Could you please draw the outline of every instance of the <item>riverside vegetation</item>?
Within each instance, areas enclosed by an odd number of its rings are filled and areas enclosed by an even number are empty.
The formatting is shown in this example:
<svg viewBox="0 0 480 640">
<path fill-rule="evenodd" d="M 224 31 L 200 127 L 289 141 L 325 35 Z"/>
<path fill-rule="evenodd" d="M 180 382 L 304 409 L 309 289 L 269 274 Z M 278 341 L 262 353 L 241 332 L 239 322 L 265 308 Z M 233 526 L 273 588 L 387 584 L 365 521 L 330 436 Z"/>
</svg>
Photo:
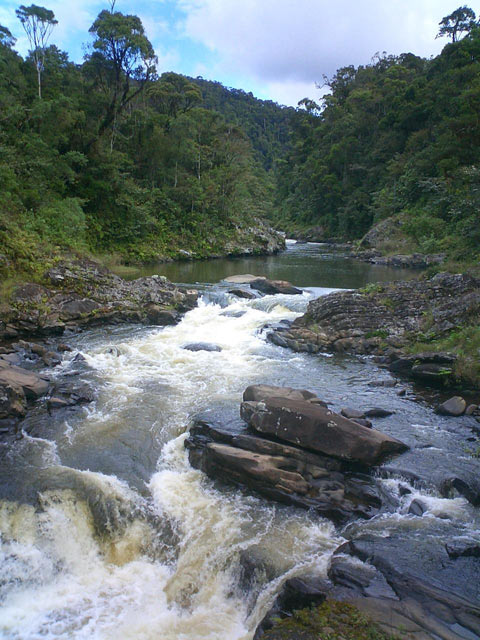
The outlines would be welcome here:
<svg viewBox="0 0 480 640">
<path fill-rule="evenodd" d="M 477 389 L 480 383 L 478 318 L 480 303 L 478 282 L 480 185 L 480 28 L 472 11 L 461 7 L 460 33 L 452 16 L 444 17 L 442 31 L 453 39 L 435 59 L 425 60 L 411 54 L 377 56 L 369 66 L 341 68 L 327 83 L 331 91 L 320 105 L 305 99 L 297 111 L 200 78 L 189 78 L 170 72 L 157 76 L 155 55 L 139 19 L 113 10 L 101 12 L 90 29 L 94 43 L 83 64 L 74 64 L 56 46 L 38 42 L 24 61 L 15 51 L 13 34 L 0 25 L 0 270 L 3 297 L 10 300 L 0 311 L 1 338 L 9 340 L 35 333 L 42 338 L 112 321 L 173 325 L 195 304 L 196 292 L 180 291 L 164 279 L 144 278 L 129 285 L 88 259 L 96 256 L 128 263 L 274 252 L 282 248 L 283 240 L 268 224 L 318 240 L 360 241 L 357 248 L 374 247 L 380 256 L 397 251 L 441 254 L 441 259 L 431 261 L 427 279 L 409 283 L 370 286 L 355 293 L 340 293 L 312 302 L 305 316 L 269 336 L 272 341 L 299 351 L 344 351 L 375 356 L 394 371 L 428 382 L 460 380 Z M 309 612 L 302 611 L 266 631 L 264 638 L 386 638 L 384 633 L 350 606 L 330 601 Z M 1 399 L 22 420 L 28 401 L 43 395 L 48 385 L 39 375 L 21 380 L 22 391 Z M 334 471 L 338 477 L 334 491 L 365 497 L 367 516 L 382 504 L 369 482 Z M 188 440 L 190 459 L 203 469 L 199 451 L 224 451 L 225 445 L 215 432 L 213 445 L 206 438 L 205 425 L 197 422 Z M 57 389 L 49 401 L 49 411 L 93 401 L 88 392 Z M 52 30 L 56 22 L 53 13 L 34 6 L 17 11 L 21 22 L 40 20 Z M 55 365 L 59 356 L 36 343 L 18 342 L 18 350 Z M 367 538 L 339 551 L 356 558 L 373 557 Z M 350 517 L 348 500 L 340 505 L 335 501 L 318 509 L 341 520 Z M 13 351 L 4 348 L 1 375 L 27 375 L 16 370 Z M 338 556 L 329 576 L 335 585 L 345 586 L 345 568 Z M 244 446 L 242 455 L 249 464 L 259 451 Z M 317 477 L 309 489 L 308 507 L 321 484 Z M 467 275 L 434 274 L 440 270 L 471 270 Z M 290 478 L 293 461 L 285 473 L 274 466 L 272 475 Z M 442 600 L 449 616 L 460 606 Z M 378 572 L 386 571 L 380 552 Z M 27 279 L 37 284 L 17 285 Z"/>
</svg>

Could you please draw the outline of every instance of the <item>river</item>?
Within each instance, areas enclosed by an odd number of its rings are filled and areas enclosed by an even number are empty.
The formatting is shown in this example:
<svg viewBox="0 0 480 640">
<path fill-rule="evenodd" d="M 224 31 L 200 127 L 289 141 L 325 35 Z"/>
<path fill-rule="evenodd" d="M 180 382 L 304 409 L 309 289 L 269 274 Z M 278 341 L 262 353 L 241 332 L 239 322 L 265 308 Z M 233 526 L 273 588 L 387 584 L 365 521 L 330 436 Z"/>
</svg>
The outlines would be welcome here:
<svg viewBox="0 0 480 640">
<path fill-rule="evenodd" d="M 369 385 L 390 376 L 369 359 L 341 356 L 296 354 L 265 341 L 265 325 L 297 317 L 305 310 L 309 300 L 337 288 L 351 288 L 412 275 L 391 269 L 362 264 L 328 252 L 321 245 L 292 245 L 277 257 L 163 265 L 155 270 L 181 283 L 198 283 L 202 294 L 198 306 L 173 327 L 125 326 L 93 329 L 67 339 L 73 350 L 53 372 L 58 380 L 76 379 L 95 388 L 98 398 L 84 409 L 55 411 L 50 416 L 40 407 L 25 420 L 22 439 L 0 450 L 0 599 L 0 635 L 12 639 L 250 640 L 284 579 L 306 570 L 324 575 L 332 552 L 353 529 L 377 532 L 393 531 L 423 542 L 455 535 L 478 535 L 480 528 L 478 512 L 463 498 L 441 499 L 435 488 L 439 474 L 460 469 L 473 470 L 478 463 L 449 419 L 435 415 L 407 383 L 407 396 L 399 397 L 395 388 Z M 378 428 L 407 442 L 412 449 L 389 464 L 406 473 L 403 481 L 391 476 L 382 481 L 398 505 L 394 511 L 341 529 L 308 512 L 267 502 L 261 498 L 212 481 L 190 467 L 183 444 L 190 419 L 200 411 L 229 415 L 238 409 L 244 387 L 254 383 L 285 385 L 313 390 L 333 408 L 386 406 L 397 413 L 376 423 Z M 288 279 L 305 290 L 302 296 L 267 296 L 254 300 L 240 300 L 231 295 L 221 277 L 247 272 Z M 240 580 L 242 559 L 247 555 L 261 557 L 271 569 L 250 589 Z M 427 517 L 415 518 L 407 513 L 410 501 L 420 496 L 428 508 Z M 199 341 L 219 344 L 222 352 L 186 351 L 181 346 Z M 412 493 L 401 496 L 400 484 L 408 485 Z M 419 482 L 408 481 L 409 471 L 420 477 Z M 468 430 L 470 418 L 463 418 L 462 428 Z M 86 360 L 74 360 L 79 352 Z"/>
</svg>

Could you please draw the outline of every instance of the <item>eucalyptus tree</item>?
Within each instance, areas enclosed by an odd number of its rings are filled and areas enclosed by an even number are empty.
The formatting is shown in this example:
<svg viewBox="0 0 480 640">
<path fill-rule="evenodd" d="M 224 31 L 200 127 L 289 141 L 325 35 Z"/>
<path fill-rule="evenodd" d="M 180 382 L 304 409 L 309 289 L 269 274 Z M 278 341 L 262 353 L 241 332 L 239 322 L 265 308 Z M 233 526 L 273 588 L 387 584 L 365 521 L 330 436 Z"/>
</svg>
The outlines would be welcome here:
<svg viewBox="0 0 480 640">
<path fill-rule="evenodd" d="M 451 37 L 453 43 L 457 42 L 460 34 L 470 32 L 472 28 L 476 25 L 476 14 L 472 9 L 466 6 L 462 6 L 457 9 L 451 14 L 443 18 L 439 23 L 440 29 L 436 38 L 446 36 Z"/>
<path fill-rule="evenodd" d="M 107 98 L 105 113 L 98 130 L 98 139 L 111 127 L 115 130 L 117 120 L 130 102 L 142 92 L 148 82 L 156 77 L 156 67 L 157 59 L 152 46 L 146 35 L 140 17 L 133 15 L 127 15 L 113 11 L 114 3 L 111 3 L 111 11 L 103 10 L 88 31 L 95 37 L 93 45 L 94 53 L 87 58 L 87 64 L 93 72 L 98 85 L 104 92 Z"/>
<path fill-rule="evenodd" d="M 28 37 L 32 51 L 32 55 L 37 72 L 38 90 L 38 95 L 41 100 L 41 75 L 44 69 L 45 63 L 45 52 L 47 44 L 54 27 L 58 22 L 55 18 L 53 11 L 33 4 L 28 7 L 22 5 L 16 10 L 16 14 L 20 21 Z"/>
</svg>

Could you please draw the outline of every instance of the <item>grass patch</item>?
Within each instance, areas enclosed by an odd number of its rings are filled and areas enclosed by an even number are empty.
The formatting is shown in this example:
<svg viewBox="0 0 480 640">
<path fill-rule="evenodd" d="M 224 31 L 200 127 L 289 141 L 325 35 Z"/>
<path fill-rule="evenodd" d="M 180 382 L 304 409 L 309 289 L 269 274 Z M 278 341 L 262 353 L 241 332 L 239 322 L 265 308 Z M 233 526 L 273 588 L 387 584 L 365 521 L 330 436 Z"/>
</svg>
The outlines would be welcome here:
<svg viewBox="0 0 480 640">
<path fill-rule="evenodd" d="M 451 332 L 445 337 L 434 339 L 428 339 L 423 335 L 409 347 L 408 351 L 413 354 L 424 352 L 447 351 L 453 352 L 457 354 L 457 360 L 454 367 L 454 375 L 457 380 L 462 382 L 466 382 L 471 385 L 476 389 L 480 389 L 480 326 L 476 325 L 470 325 L 461 327 Z"/>
<path fill-rule="evenodd" d="M 335 601 L 327 601 L 320 606 L 294 612 L 292 617 L 278 621 L 275 625 L 262 636 L 262 640 L 337 640 L 341 638 L 345 640 L 395 640 L 394 636 L 384 633 L 379 626 L 353 606 L 349 604 Z"/>
</svg>

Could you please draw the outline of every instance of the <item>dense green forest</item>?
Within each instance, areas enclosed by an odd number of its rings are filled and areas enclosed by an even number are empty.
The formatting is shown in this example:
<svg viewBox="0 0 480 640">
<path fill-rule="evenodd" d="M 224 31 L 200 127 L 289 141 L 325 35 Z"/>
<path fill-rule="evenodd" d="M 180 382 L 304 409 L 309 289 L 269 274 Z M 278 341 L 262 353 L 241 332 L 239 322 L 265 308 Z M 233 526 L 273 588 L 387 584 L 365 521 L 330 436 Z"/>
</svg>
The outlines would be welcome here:
<svg viewBox="0 0 480 640">
<path fill-rule="evenodd" d="M 43 40 L 31 41 L 31 52 L 24 60 L 15 50 L 15 39 L 6 27 L 0 28 L 0 274 L 31 273 L 59 251 L 118 255 L 125 261 L 147 261 L 193 251 L 198 257 L 218 253 L 240 228 L 248 228 L 255 218 L 269 218 L 278 227 L 291 233 L 310 226 L 322 227 L 326 238 L 358 239 L 377 221 L 396 215 L 402 221 L 398 233 L 405 248 L 445 252 L 454 257 L 476 259 L 480 245 L 480 28 L 474 18 L 452 30 L 455 23 L 447 16 L 441 23 L 440 34 L 452 38 L 440 55 L 427 61 L 412 54 L 376 57 L 369 66 L 341 68 L 327 83 L 329 91 L 318 103 L 305 99 L 297 110 L 254 98 L 252 94 L 199 78 L 190 78 L 170 72 L 157 75 L 155 54 L 138 17 L 102 10 L 90 29 L 91 46 L 82 64 L 75 64 L 48 39 L 54 40 L 56 19 L 51 11 L 34 5 L 16 10 L 20 23 L 32 37 L 32 25 L 44 26 Z M 398 249 L 399 238 L 389 238 Z"/>
<path fill-rule="evenodd" d="M 327 82 L 330 90 L 320 106 L 310 101 L 302 118 L 294 120 L 289 154 L 279 168 L 277 200 L 277 223 L 291 229 L 311 225 L 323 226 L 326 237 L 359 238 L 376 222 L 392 216 L 399 216 L 402 222 L 400 234 L 406 246 L 426 252 L 444 251 L 457 258 L 479 257 L 480 244 L 480 26 L 471 20 L 462 33 L 447 30 L 454 21 L 446 17 L 441 35 L 451 35 L 453 41 L 445 46 L 441 54 L 429 61 L 411 54 L 378 57 L 368 66 L 342 68 Z M 399 238 L 391 238 L 391 249 L 398 248 Z"/>
<path fill-rule="evenodd" d="M 32 270 L 46 256 L 63 249 L 99 254 L 118 253 L 126 260 L 146 261 L 162 256 L 179 256 L 179 250 L 190 250 L 201 256 L 216 252 L 243 226 L 271 214 L 273 187 L 263 166 L 264 161 L 235 120 L 229 120 L 217 111 L 205 108 L 199 86 L 182 76 L 169 72 L 157 77 L 154 53 L 138 17 L 103 11 L 92 26 L 93 46 L 82 65 L 73 64 L 54 44 L 35 47 L 25 61 L 14 50 L 15 40 L 5 26 L 0 28 L 0 268 L 3 275 Z M 54 14 L 33 5 L 19 16 L 23 24 L 29 19 L 54 28 Z"/>
</svg>

